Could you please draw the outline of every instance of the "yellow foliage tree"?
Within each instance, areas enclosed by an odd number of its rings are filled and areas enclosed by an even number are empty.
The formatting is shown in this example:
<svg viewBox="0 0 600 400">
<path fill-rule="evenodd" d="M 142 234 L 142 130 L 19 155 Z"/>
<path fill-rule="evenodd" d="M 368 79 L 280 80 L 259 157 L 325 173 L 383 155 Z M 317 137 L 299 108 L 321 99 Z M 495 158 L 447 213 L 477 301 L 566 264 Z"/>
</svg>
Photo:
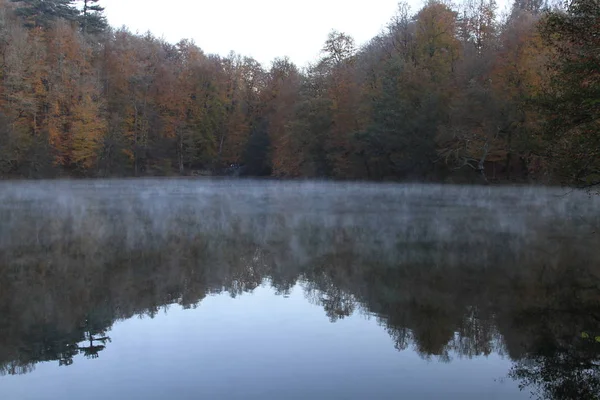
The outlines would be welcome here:
<svg viewBox="0 0 600 400">
<path fill-rule="evenodd" d="M 88 170 L 92 169 L 96 167 L 102 144 L 107 129 L 106 122 L 100 116 L 100 106 L 89 94 L 85 94 L 79 103 L 74 107 L 73 114 L 74 115 L 72 127 L 72 162 L 79 167 Z"/>
</svg>

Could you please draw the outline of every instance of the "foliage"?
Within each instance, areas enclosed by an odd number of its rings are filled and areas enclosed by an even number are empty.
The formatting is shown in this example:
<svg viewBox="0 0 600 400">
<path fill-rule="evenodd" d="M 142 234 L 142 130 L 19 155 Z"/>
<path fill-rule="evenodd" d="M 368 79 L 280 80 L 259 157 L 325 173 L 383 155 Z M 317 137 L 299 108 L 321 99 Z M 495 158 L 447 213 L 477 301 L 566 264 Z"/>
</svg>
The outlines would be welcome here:
<svg viewBox="0 0 600 400">
<path fill-rule="evenodd" d="M 598 0 L 576 0 L 563 9 L 549 10 L 545 3 L 535 0 L 516 0 L 505 22 L 499 20 L 495 0 L 467 0 L 456 6 L 431 0 L 415 13 L 403 2 L 385 30 L 360 48 L 349 34 L 331 30 L 321 50 L 321 59 L 301 70 L 288 59 L 276 59 L 268 69 L 255 60 L 232 52 L 226 57 L 206 54 L 189 39 L 172 44 L 148 34 L 140 35 L 108 28 L 100 0 L 0 0 L 4 6 L 0 21 L 0 55 L 4 61 L 0 68 L 0 117 L 7 121 L 0 133 L 0 173 L 7 176 L 36 176 L 60 174 L 83 174 L 88 176 L 145 175 L 172 173 L 193 174 L 200 170 L 221 173 L 233 164 L 243 166 L 247 174 L 286 177 L 332 177 L 340 179 L 464 179 L 477 182 L 516 180 L 592 184 L 600 178 L 598 120 Z"/>
<path fill-rule="evenodd" d="M 48 27 L 54 20 L 61 19 L 74 20 L 78 17 L 79 12 L 73 4 L 75 0 L 9 0 L 14 3 L 18 3 L 15 13 L 23 19 L 25 26 L 30 27 Z"/>
<path fill-rule="evenodd" d="M 596 0 L 573 0 L 567 5 L 566 10 L 553 11 L 544 18 L 540 27 L 544 38 L 554 50 L 550 65 L 553 74 L 547 89 L 541 97 L 541 102 L 545 115 L 544 129 L 549 145 L 548 152 L 556 161 L 554 165 L 560 177 L 569 182 L 574 181 L 583 185 L 591 185 L 600 183 L 600 54 L 598 50 L 600 46 L 600 3 Z"/>
<path fill-rule="evenodd" d="M 79 19 L 82 31 L 91 34 L 104 32 L 108 27 L 108 23 L 105 16 L 102 14 L 105 8 L 98 4 L 100 0 L 81 0 L 83 5 Z"/>
</svg>

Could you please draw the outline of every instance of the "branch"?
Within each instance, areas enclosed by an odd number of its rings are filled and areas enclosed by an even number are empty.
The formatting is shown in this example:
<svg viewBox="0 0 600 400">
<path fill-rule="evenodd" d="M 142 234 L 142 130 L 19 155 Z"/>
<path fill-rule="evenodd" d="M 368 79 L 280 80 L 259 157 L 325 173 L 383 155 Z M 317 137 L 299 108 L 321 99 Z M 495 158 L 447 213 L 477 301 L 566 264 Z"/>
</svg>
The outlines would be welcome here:
<svg viewBox="0 0 600 400">
<path fill-rule="evenodd" d="M 595 182 L 581 186 L 578 186 L 578 189 L 588 189 L 593 187 L 598 186 L 600 185 L 600 181 L 597 181 Z"/>
</svg>

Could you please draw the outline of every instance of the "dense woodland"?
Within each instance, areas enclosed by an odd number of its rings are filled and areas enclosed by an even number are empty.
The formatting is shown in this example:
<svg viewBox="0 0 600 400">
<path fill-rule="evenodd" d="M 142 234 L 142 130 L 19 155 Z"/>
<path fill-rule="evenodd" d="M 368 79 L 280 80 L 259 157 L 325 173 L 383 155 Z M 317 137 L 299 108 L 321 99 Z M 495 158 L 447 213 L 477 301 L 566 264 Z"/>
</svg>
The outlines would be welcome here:
<svg viewBox="0 0 600 400">
<path fill-rule="evenodd" d="M 494 0 L 466 0 L 458 5 L 431 0 L 415 11 L 402 3 L 383 32 L 359 48 L 350 36 L 333 30 L 324 41 L 320 61 L 302 68 L 283 57 L 265 67 L 252 58 L 233 53 L 225 57 L 208 54 L 188 39 L 172 44 L 151 35 L 108 27 L 100 0 L 0 0 L 0 177 L 88 176 L 93 177 L 224 173 L 231 166 L 247 175 L 286 177 L 325 177 L 355 179 L 517 181 L 562 182 L 587 186 L 600 181 L 600 2 L 596 0 L 573 0 L 564 5 L 551 7 L 539 0 L 516 0 L 507 16 L 500 16 Z"/>
</svg>

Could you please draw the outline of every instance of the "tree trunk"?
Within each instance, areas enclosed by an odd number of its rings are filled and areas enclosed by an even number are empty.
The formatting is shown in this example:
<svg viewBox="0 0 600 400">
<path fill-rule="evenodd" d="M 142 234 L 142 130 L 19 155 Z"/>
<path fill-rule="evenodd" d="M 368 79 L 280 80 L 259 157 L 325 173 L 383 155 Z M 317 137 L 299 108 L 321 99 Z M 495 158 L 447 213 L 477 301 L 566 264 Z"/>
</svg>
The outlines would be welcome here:
<svg viewBox="0 0 600 400">
<path fill-rule="evenodd" d="M 182 176 L 184 172 L 183 153 L 183 136 L 181 133 L 179 136 L 179 171 Z"/>
<path fill-rule="evenodd" d="M 506 179 L 509 180 L 511 179 L 511 160 L 512 156 L 511 151 L 511 143 L 512 135 L 510 131 L 509 130 L 507 139 L 508 149 L 505 169 L 506 167 Z"/>
<path fill-rule="evenodd" d="M 137 147 L 138 145 L 138 135 L 137 131 L 138 127 L 138 112 L 137 107 L 134 103 L 134 125 L 133 129 L 134 133 L 134 147 L 133 151 L 134 163 L 134 174 L 137 178 L 138 174 L 138 159 L 137 155 L 138 151 Z"/>
</svg>

